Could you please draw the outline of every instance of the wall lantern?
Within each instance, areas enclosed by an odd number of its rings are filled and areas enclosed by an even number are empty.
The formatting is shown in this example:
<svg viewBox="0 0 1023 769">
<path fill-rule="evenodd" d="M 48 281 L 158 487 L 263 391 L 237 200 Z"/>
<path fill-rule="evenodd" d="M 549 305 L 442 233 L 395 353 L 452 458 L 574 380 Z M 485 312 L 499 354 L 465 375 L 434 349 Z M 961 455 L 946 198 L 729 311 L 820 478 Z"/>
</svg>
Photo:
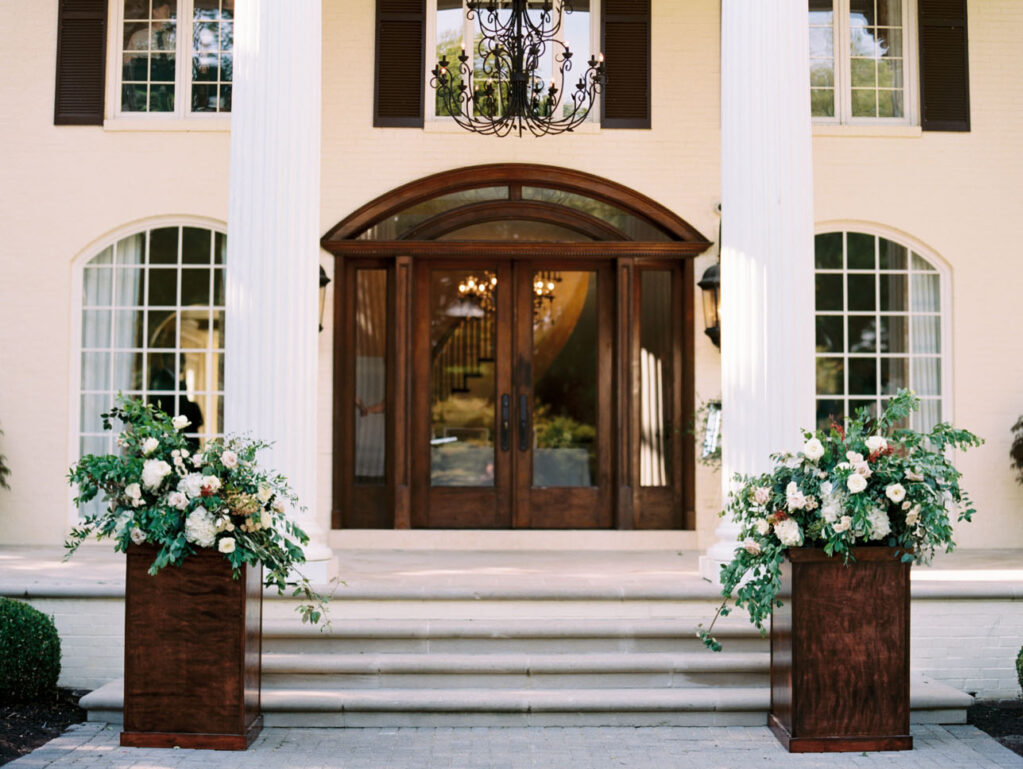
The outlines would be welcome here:
<svg viewBox="0 0 1023 769">
<path fill-rule="evenodd" d="M 321 333 L 324 329 L 323 322 L 325 308 L 326 292 L 326 287 L 331 281 L 321 264 L 319 268 L 319 330 Z"/>
<path fill-rule="evenodd" d="M 714 263 L 704 272 L 698 284 L 703 293 L 703 303 L 705 322 L 705 333 L 710 338 L 714 345 L 720 349 L 720 263 Z"/>
</svg>

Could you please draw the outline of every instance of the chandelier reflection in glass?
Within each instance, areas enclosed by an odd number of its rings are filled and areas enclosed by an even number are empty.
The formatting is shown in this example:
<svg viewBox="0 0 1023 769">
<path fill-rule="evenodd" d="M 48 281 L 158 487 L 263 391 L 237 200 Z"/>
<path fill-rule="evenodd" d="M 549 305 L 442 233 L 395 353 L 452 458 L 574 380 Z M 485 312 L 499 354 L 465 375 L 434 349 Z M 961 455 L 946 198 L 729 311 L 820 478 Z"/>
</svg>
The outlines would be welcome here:
<svg viewBox="0 0 1023 769">
<path fill-rule="evenodd" d="M 516 130 L 520 136 L 526 131 L 537 137 L 571 131 L 586 120 L 604 84 L 604 55 L 591 56 L 578 80 L 572 85 L 573 53 L 561 37 L 564 15 L 572 13 L 572 0 L 466 0 L 466 19 L 479 25 L 472 49 L 467 54 L 464 41 L 456 62 L 449 61 L 445 53 L 432 71 L 431 86 L 437 90 L 439 106 L 463 128 L 486 135 L 504 136 Z M 548 80 L 543 69 L 548 67 L 554 76 Z"/>
</svg>

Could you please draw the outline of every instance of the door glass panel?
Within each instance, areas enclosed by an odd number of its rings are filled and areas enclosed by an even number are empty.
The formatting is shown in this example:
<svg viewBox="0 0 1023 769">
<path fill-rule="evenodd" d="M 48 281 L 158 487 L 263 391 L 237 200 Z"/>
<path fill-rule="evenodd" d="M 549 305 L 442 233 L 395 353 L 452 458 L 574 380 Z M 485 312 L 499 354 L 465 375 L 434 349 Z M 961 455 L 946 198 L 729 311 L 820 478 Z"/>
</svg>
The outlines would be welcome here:
<svg viewBox="0 0 1023 769">
<path fill-rule="evenodd" d="M 354 480 L 356 485 L 384 485 L 386 461 L 386 382 L 387 378 L 386 357 L 387 325 L 387 277 L 385 269 L 364 269 L 356 271 L 354 372 L 355 378 Z"/>
<path fill-rule="evenodd" d="M 671 273 L 667 271 L 649 271 L 641 271 L 640 332 L 640 482 L 645 488 L 669 485 L 671 462 L 672 344 L 673 340 L 671 317 Z"/>
<path fill-rule="evenodd" d="M 596 485 L 597 377 L 597 273 L 589 271 L 535 271 L 532 276 L 532 310 L 534 409 L 533 485 L 537 487 L 587 487 Z"/>
<path fill-rule="evenodd" d="M 430 400 L 431 486 L 492 487 L 494 483 L 495 381 L 497 277 L 495 271 L 481 270 L 438 270 L 431 273 L 430 298 Z"/>
</svg>

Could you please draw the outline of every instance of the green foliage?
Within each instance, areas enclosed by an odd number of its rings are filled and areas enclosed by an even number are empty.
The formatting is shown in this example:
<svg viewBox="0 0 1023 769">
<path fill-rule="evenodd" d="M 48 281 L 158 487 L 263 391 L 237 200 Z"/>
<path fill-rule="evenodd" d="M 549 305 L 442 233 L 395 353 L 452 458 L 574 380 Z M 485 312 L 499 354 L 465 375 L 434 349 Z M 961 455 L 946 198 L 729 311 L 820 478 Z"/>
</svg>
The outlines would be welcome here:
<svg viewBox="0 0 1023 769">
<path fill-rule="evenodd" d="M 984 442 L 971 433 L 940 422 L 928 434 L 901 428 L 920 402 L 909 390 L 900 390 L 879 418 L 872 418 L 867 409 L 860 409 L 845 427 L 835 424 L 828 432 L 804 432 L 806 443 L 798 454 L 773 454 L 774 470 L 757 476 L 736 476 L 734 490 L 722 515 L 730 515 L 741 527 L 740 542 L 733 560 L 721 568 L 723 603 L 709 628 L 700 627 L 698 635 L 707 647 L 717 651 L 722 647 L 711 634 L 718 616 L 727 615 L 729 601 L 746 610 L 755 626 L 765 633 L 764 624 L 778 602 L 782 563 L 790 547 L 809 546 L 822 548 L 826 554 L 853 561 L 857 543 L 893 547 L 904 562 L 928 563 L 939 547 L 948 552 L 954 549 L 952 517 L 969 522 L 976 511 L 959 483 L 961 475 L 949 459 L 953 450 L 965 450 Z"/>
<path fill-rule="evenodd" d="M 0 703 L 24 702 L 55 694 L 61 667 L 61 655 L 60 640 L 52 619 L 25 603 L 0 597 Z"/>
<path fill-rule="evenodd" d="M 0 488 L 10 489 L 9 483 L 8 479 L 10 475 L 10 469 L 7 463 L 6 457 L 2 454 L 0 454 Z M 3 431 L 0 429 L 0 436 L 4 435 Z"/>
<path fill-rule="evenodd" d="M 180 564 L 200 548 L 217 548 L 232 565 L 237 579 L 242 565 L 263 566 L 265 585 L 283 593 L 290 588 L 308 603 L 298 607 L 304 621 L 319 622 L 328 599 L 312 590 L 309 581 L 296 570 L 305 560 L 303 548 L 309 538 L 287 513 L 299 504 L 283 475 L 263 471 L 257 465 L 257 452 L 270 446 L 266 442 L 237 438 L 211 440 L 193 454 L 182 431 L 186 424 L 178 424 L 162 411 L 141 401 L 120 397 L 110 412 L 102 415 L 104 429 L 113 429 L 115 423 L 124 429 L 117 437 L 118 454 L 84 456 L 69 472 L 69 482 L 77 487 L 76 505 L 82 506 L 101 495 L 106 508 L 85 515 L 66 540 L 67 558 L 90 536 L 113 539 L 115 550 L 123 552 L 132 544 L 150 543 L 159 549 L 149 573 Z"/>
<path fill-rule="evenodd" d="M 1017 481 L 1023 485 L 1023 417 L 1020 417 L 1014 425 L 1012 429 L 1013 439 L 1010 449 L 1011 466 L 1017 471 Z"/>
</svg>

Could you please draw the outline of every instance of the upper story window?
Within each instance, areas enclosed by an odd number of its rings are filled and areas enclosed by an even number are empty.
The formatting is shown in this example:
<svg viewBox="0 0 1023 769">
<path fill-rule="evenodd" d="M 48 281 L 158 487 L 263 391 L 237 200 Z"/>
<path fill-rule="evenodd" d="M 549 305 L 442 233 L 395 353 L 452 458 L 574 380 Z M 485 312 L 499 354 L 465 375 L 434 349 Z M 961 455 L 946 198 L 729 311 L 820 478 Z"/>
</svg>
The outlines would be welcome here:
<svg viewBox="0 0 1023 769">
<path fill-rule="evenodd" d="M 485 88 L 489 82 L 487 69 L 479 49 L 481 38 L 477 16 L 467 18 L 466 0 L 431 0 L 436 9 L 428 10 L 435 19 L 433 39 L 427 41 L 427 50 L 435 52 L 434 62 L 446 57 L 448 61 L 456 62 L 463 48 L 468 52 L 473 63 L 473 87 L 478 92 Z M 565 86 L 570 88 L 586 69 L 586 62 L 598 50 L 599 26 L 598 0 L 572 0 L 569 13 L 567 7 L 561 18 L 563 23 L 556 31 L 555 40 L 568 46 L 572 53 L 572 65 L 565 73 Z M 547 50 L 540 56 L 538 74 L 545 89 L 552 80 L 561 88 L 560 63 L 556 62 L 554 54 L 561 52 L 559 47 L 557 51 Z M 426 87 L 426 94 L 433 94 L 428 100 L 429 118 L 450 115 L 440 95 L 434 93 L 434 88 Z M 549 0 L 528 0 L 530 15 L 538 18 Z M 509 18 L 512 0 L 497 0 L 499 21 Z M 595 108 L 587 118 L 595 122 L 600 112 Z M 433 66 L 431 62 L 427 68 L 428 81 Z M 507 94 L 497 92 L 498 103 Z M 555 3 L 555 14 L 561 6 Z"/>
<path fill-rule="evenodd" d="M 911 87 L 910 0 L 809 0 L 811 113 L 817 123 L 887 122 L 900 123 L 913 122 L 913 93 Z"/>
<path fill-rule="evenodd" d="M 117 95 L 117 114 L 160 113 L 182 117 L 196 114 L 229 113 L 231 108 L 234 0 L 119 0 L 118 39 L 120 50 Z"/>
</svg>

